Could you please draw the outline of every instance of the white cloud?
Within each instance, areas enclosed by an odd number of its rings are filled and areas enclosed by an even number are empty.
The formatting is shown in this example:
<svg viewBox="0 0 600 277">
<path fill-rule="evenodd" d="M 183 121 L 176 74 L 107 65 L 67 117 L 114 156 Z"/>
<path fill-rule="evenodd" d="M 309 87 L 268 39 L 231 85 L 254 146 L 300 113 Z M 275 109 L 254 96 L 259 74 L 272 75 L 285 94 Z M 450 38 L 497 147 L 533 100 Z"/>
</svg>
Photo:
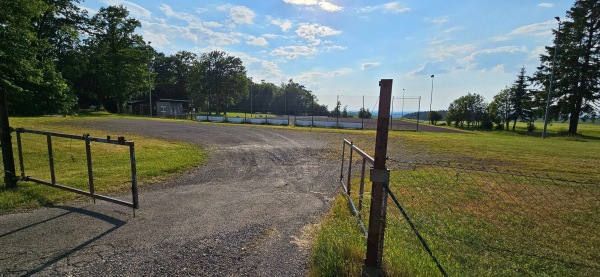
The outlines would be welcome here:
<svg viewBox="0 0 600 277">
<path fill-rule="evenodd" d="M 219 23 L 220 22 L 209 21 L 207 22 L 203 22 L 202 25 L 208 28 L 219 28 L 223 27 L 223 24 Z"/>
<path fill-rule="evenodd" d="M 313 56 L 317 53 L 317 49 L 313 47 L 303 46 L 282 46 L 284 47 L 279 47 L 270 52 L 270 55 L 275 56 L 280 56 L 290 60 L 298 58 L 300 56 Z"/>
<path fill-rule="evenodd" d="M 377 11 L 381 11 L 385 13 L 404 13 L 410 11 L 411 9 L 407 7 L 402 6 L 399 2 L 391 2 L 376 6 L 369 6 L 359 9 L 358 12 L 363 13 L 365 13 Z"/>
<path fill-rule="evenodd" d="M 270 23 L 279 27 L 283 31 L 281 32 L 286 32 L 293 27 L 293 23 L 291 21 L 287 20 L 276 19 L 272 19 L 270 22 Z"/>
<path fill-rule="evenodd" d="M 191 41 L 195 43 L 199 43 L 208 44 L 213 47 L 222 46 L 239 43 L 241 38 L 245 35 L 235 32 L 231 32 L 227 33 L 214 31 L 204 26 L 201 22 L 184 27 L 166 23 L 144 22 L 143 25 L 143 31 L 152 34 L 162 34 L 164 39 L 171 41 L 174 39 L 181 39 Z"/>
<path fill-rule="evenodd" d="M 457 27 L 452 27 L 447 29 L 442 32 L 446 33 L 450 33 L 464 29 L 464 27 L 460 26 L 455 26 Z"/>
<path fill-rule="evenodd" d="M 506 73 L 505 69 L 505 65 L 504 64 L 501 64 L 497 65 L 492 68 L 491 69 L 492 72 L 497 73 Z"/>
<path fill-rule="evenodd" d="M 312 45 L 319 45 L 322 41 L 317 37 L 323 37 L 337 35 L 341 33 L 341 31 L 333 29 L 329 27 L 317 24 L 302 23 L 295 32 L 299 36 L 305 39 Z"/>
<path fill-rule="evenodd" d="M 449 17 L 447 16 L 439 16 L 441 17 L 431 18 L 425 18 L 425 21 L 432 23 L 439 24 L 443 24 L 449 21 Z"/>
<path fill-rule="evenodd" d="M 529 57 L 528 55 L 528 60 L 540 61 L 539 60 L 540 55 L 545 54 L 547 53 L 546 46 L 537 46 L 531 51 Z"/>
<path fill-rule="evenodd" d="M 508 35 L 529 35 L 537 37 L 552 37 L 552 31 L 551 31 L 553 27 L 557 27 L 557 24 L 555 20 L 548 20 L 548 21 L 537 23 L 522 26 L 511 31 Z"/>
<path fill-rule="evenodd" d="M 253 11 L 248 8 L 244 6 L 227 6 L 226 9 L 228 9 L 230 14 L 230 18 L 233 23 L 236 24 L 253 24 L 253 20 L 256 15 Z"/>
<path fill-rule="evenodd" d="M 428 61 L 419 68 L 415 70 L 408 73 L 408 76 L 412 76 L 412 77 L 421 75 L 442 74 L 450 72 L 449 68 L 448 70 L 449 65 L 447 62 L 441 61 Z"/>
<path fill-rule="evenodd" d="M 346 75 L 352 72 L 352 69 L 348 68 L 342 68 L 335 70 L 326 72 L 314 71 L 308 71 L 300 73 L 298 76 L 294 77 L 294 81 L 299 81 L 300 83 L 317 84 L 323 82 L 323 79 L 329 79 Z"/>
<path fill-rule="evenodd" d="M 284 74 L 277 64 L 273 62 L 268 60 L 264 60 L 247 54 L 243 52 L 232 52 L 231 55 L 240 58 L 248 71 L 248 76 L 252 76 L 254 78 L 253 82 L 259 82 L 264 79 L 269 82 L 279 83 L 289 80 L 289 77 Z"/>
<path fill-rule="evenodd" d="M 132 17 L 137 18 L 150 18 L 152 13 L 148 10 L 137 4 L 128 1 L 116 0 L 102 0 L 102 2 L 108 5 L 115 6 L 122 5 L 127 8 L 127 9 Z"/>
<path fill-rule="evenodd" d="M 318 7 L 325 11 L 332 12 L 337 12 L 342 10 L 343 8 L 328 1 L 314 0 L 282 0 L 286 3 L 294 5 L 313 7 Z"/>
<path fill-rule="evenodd" d="M 168 17 L 170 17 L 185 21 L 189 24 L 196 24 L 200 22 L 200 19 L 192 14 L 180 12 L 175 12 L 169 5 L 165 4 L 163 4 L 159 9 Z"/>
<path fill-rule="evenodd" d="M 332 45 L 334 46 L 329 46 L 325 47 L 325 50 L 329 52 L 336 50 L 346 50 L 347 48 L 347 47 L 336 45 Z"/>
<path fill-rule="evenodd" d="M 341 11 L 342 9 L 342 7 L 336 5 L 329 2 L 324 1 L 320 1 L 319 4 L 320 7 L 324 10 L 330 12 L 334 12 Z"/>
<path fill-rule="evenodd" d="M 432 45 L 439 45 L 444 43 L 450 40 L 451 39 L 445 38 L 441 39 L 437 38 L 434 38 L 430 40 L 427 43 L 427 44 Z"/>
<path fill-rule="evenodd" d="M 551 8 L 555 5 L 552 3 L 540 3 L 536 6 L 543 8 Z"/>
<path fill-rule="evenodd" d="M 297 5 L 306 5 L 308 6 L 313 5 L 317 5 L 318 3 L 318 1 L 314 0 L 284 0 L 285 3 Z"/>
<path fill-rule="evenodd" d="M 472 63 L 478 55 L 487 54 L 508 53 L 512 53 L 512 54 L 521 52 L 522 53 L 523 53 L 528 51 L 526 47 L 522 46 L 523 47 L 511 46 L 503 46 L 495 48 L 479 50 L 474 52 L 467 56 L 463 58 L 458 60 L 459 62 L 466 63 Z"/>
<path fill-rule="evenodd" d="M 428 57 L 434 60 L 444 60 L 454 58 L 475 51 L 476 47 L 470 44 L 465 44 L 463 45 L 439 45 L 435 47 L 428 50 Z"/>
<path fill-rule="evenodd" d="M 362 63 L 360 67 L 362 69 L 360 70 L 365 70 L 371 68 L 379 66 L 381 64 L 378 62 L 369 62 L 365 63 Z"/>
<path fill-rule="evenodd" d="M 261 36 L 262 37 L 254 37 L 250 38 L 247 42 L 247 44 L 256 46 L 260 46 L 263 47 L 268 45 L 269 43 L 265 38 Z"/>
<path fill-rule="evenodd" d="M 173 44 L 165 34 L 159 33 L 151 32 L 147 30 L 142 30 L 142 35 L 145 41 L 151 41 L 151 43 L 152 47 L 157 48 L 163 48 Z"/>
</svg>

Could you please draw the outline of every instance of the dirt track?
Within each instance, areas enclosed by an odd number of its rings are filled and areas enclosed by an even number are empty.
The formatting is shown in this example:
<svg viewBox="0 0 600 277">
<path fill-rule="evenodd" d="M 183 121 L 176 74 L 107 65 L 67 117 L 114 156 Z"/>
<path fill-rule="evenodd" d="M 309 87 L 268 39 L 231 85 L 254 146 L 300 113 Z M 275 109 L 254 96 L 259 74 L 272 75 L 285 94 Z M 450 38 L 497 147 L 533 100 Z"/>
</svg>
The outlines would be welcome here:
<svg viewBox="0 0 600 277">
<path fill-rule="evenodd" d="M 151 187 L 142 187 L 140 191 L 141 208 L 134 219 L 131 210 L 100 201 L 95 204 L 77 204 L 47 208 L 0 217 L 0 275 L 60 275 L 93 276 L 120 275 L 299 276 L 306 275 L 307 250 L 302 236 L 304 227 L 318 222 L 331 204 L 331 199 L 338 188 L 336 181 L 337 163 L 322 158 L 323 136 L 340 136 L 336 134 L 300 132 L 226 124 L 193 124 L 127 119 L 104 119 L 100 121 L 89 121 L 90 128 L 109 130 L 113 133 L 132 132 L 172 140 L 183 140 L 212 149 L 208 164 L 176 180 Z M 81 126 L 84 131 L 89 126 Z"/>
</svg>

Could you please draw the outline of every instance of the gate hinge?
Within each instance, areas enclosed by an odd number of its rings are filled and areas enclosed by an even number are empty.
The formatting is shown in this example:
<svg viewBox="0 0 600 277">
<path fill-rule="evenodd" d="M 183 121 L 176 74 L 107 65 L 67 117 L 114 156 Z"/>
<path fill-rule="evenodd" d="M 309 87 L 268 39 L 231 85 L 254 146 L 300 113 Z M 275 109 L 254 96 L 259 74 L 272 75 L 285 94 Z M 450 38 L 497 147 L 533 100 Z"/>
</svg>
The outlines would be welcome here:
<svg viewBox="0 0 600 277">
<path fill-rule="evenodd" d="M 390 170 L 386 168 L 387 169 L 379 169 L 371 168 L 370 171 L 370 181 L 373 182 L 380 182 L 387 183 L 389 182 Z"/>
</svg>

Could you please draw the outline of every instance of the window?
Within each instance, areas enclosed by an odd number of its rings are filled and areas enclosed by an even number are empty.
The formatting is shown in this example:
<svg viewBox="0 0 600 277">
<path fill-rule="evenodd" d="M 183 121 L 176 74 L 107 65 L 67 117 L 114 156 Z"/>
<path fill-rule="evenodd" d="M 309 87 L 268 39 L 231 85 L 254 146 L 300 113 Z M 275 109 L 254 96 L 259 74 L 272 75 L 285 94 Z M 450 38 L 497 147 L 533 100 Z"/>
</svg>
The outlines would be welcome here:
<svg viewBox="0 0 600 277">
<path fill-rule="evenodd" d="M 161 111 L 162 113 L 166 113 L 166 106 L 161 106 Z"/>
</svg>

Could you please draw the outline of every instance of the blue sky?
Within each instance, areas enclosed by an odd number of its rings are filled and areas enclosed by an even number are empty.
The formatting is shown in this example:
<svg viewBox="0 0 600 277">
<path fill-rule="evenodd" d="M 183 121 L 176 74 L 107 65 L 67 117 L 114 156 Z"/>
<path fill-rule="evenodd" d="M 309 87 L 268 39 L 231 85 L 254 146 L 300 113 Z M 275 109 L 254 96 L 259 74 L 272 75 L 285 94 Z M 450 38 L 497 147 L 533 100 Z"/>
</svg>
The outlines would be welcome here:
<svg viewBox="0 0 600 277">
<path fill-rule="evenodd" d="M 558 28 L 554 16 L 565 17 L 565 13 L 575 1 L 481 0 L 443 1 L 439 0 L 406 1 L 304 0 L 218 1 L 213 0 L 193 1 L 89 0 L 79 4 L 93 15 L 101 6 L 124 5 L 130 12 L 130 16 L 141 21 L 143 27 L 137 31 L 157 50 L 169 55 L 183 49 L 198 54 L 214 50 L 220 50 L 241 58 L 247 70 L 247 75 L 257 82 L 262 79 L 277 84 L 291 79 L 305 86 L 325 102 L 337 95 L 344 97 L 364 95 L 375 97 L 379 94 L 378 80 L 383 79 L 394 79 L 393 91 L 394 97 L 401 97 L 403 91 L 407 97 L 422 97 L 421 109 L 428 110 L 430 101 L 434 110 L 447 108 L 451 101 L 469 92 L 482 94 L 489 102 L 495 94 L 515 80 L 520 68 L 524 65 L 528 74 L 534 72 L 545 46 L 552 44 L 552 28 Z M 432 74 L 436 74 L 433 80 L 433 98 L 431 100 Z"/>
</svg>

